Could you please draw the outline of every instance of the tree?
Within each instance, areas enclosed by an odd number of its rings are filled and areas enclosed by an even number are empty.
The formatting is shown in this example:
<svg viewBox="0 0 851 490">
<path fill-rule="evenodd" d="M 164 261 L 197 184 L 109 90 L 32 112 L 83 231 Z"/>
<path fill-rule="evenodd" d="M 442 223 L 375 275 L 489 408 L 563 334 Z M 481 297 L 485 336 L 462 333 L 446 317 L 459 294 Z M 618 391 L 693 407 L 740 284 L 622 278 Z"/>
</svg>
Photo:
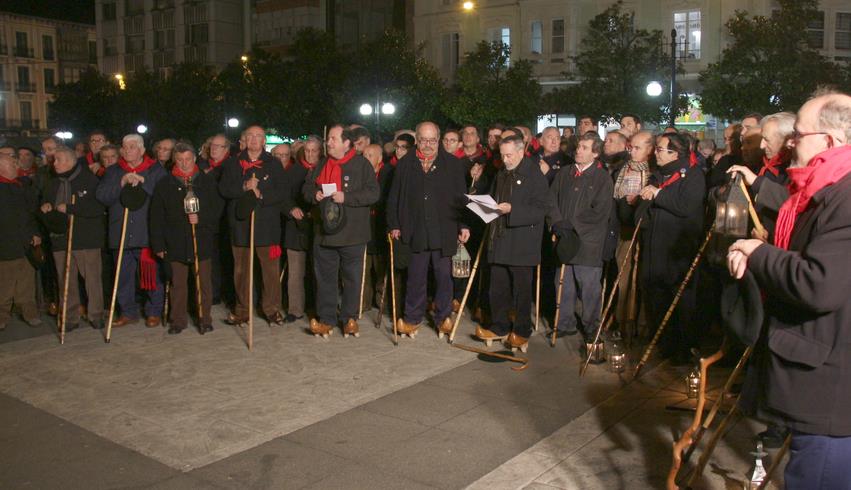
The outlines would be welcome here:
<svg viewBox="0 0 851 490">
<path fill-rule="evenodd" d="M 820 84 L 832 84 L 842 80 L 843 75 L 837 66 L 808 45 L 808 24 L 818 13 L 818 0 L 777 0 L 781 8 L 771 16 L 749 16 L 745 11 L 738 11 L 724 24 L 732 41 L 723 51 L 719 60 L 709 65 L 700 75 L 703 90 L 700 97 L 704 111 L 725 119 L 737 119 L 749 112 L 756 111 L 767 114 L 785 110 L 796 110 Z"/>
<path fill-rule="evenodd" d="M 55 100 L 48 104 L 48 127 L 62 129 L 69 129 L 78 134 L 87 134 L 91 131 L 98 128 L 108 130 L 114 126 L 113 113 L 112 109 L 118 87 L 110 77 L 101 74 L 92 67 L 81 73 L 78 81 L 68 84 L 61 84 L 57 86 Z"/>
<path fill-rule="evenodd" d="M 466 54 L 464 61 L 457 69 L 455 85 L 443 105 L 443 110 L 448 118 L 456 124 L 473 124 L 480 127 L 499 121 L 508 124 L 530 124 L 538 114 L 541 97 L 541 87 L 534 77 L 532 63 L 527 60 L 510 60 L 510 47 L 500 42 L 489 42 L 481 41 L 476 46 L 475 50 Z"/>
<path fill-rule="evenodd" d="M 633 12 L 625 12 L 621 1 L 617 1 L 591 20 L 580 44 L 578 55 L 571 58 L 575 68 L 564 73 L 567 77 L 579 81 L 576 85 L 552 91 L 545 99 L 545 108 L 550 112 L 564 112 L 578 114 L 588 114 L 601 119 L 619 119 L 625 113 L 634 113 L 648 121 L 657 122 L 668 118 L 667 111 L 661 107 L 669 100 L 651 97 L 646 94 L 646 85 L 652 81 L 659 81 L 663 86 L 670 85 L 670 56 L 665 54 L 662 49 L 665 41 L 663 33 L 658 30 L 635 29 Z"/>
</svg>

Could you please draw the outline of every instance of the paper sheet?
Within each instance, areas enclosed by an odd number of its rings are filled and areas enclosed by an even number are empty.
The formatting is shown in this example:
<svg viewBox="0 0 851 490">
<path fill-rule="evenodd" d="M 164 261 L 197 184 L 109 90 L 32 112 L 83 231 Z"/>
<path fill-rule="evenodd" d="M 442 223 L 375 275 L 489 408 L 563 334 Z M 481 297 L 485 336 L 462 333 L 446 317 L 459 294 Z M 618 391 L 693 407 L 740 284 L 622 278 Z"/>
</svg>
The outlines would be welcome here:
<svg viewBox="0 0 851 490">
<path fill-rule="evenodd" d="M 321 184 L 321 188 L 322 192 L 325 197 L 329 197 L 334 193 L 337 191 L 336 185 L 335 183 L 332 183 L 328 184 Z"/>
<path fill-rule="evenodd" d="M 487 209 L 492 210 L 497 210 L 498 206 L 494 199 L 488 194 L 482 194 L 478 195 L 472 194 L 466 194 L 465 196 L 473 202 L 478 204 Z"/>
<path fill-rule="evenodd" d="M 482 219 L 484 223 L 489 223 L 501 215 L 498 212 L 486 207 L 479 203 L 475 202 L 471 202 L 467 204 L 467 208 L 471 210 Z"/>
</svg>

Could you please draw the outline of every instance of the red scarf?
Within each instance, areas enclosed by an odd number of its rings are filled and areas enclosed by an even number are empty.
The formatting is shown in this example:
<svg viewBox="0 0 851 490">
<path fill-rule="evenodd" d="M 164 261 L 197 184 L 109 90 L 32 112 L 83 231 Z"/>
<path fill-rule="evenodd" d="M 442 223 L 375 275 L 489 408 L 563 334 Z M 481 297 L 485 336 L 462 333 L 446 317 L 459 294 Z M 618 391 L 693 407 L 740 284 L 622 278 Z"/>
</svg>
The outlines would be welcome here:
<svg viewBox="0 0 851 490">
<path fill-rule="evenodd" d="M 239 159 L 239 163 L 242 169 L 242 174 L 245 175 L 248 170 L 256 168 L 257 169 L 261 169 L 263 164 L 263 160 L 261 159 L 250 161 Z"/>
<path fill-rule="evenodd" d="M 180 179 L 185 181 L 187 180 L 191 180 L 193 176 L 197 174 L 199 169 L 196 163 L 188 174 L 181 171 L 178 165 L 175 165 L 172 169 L 172 175 Z"/>
<path fill-rule="evenodd" d="M 149 246 L 142 249 L 140 257 L 140 286 L 143 290 L 152 291 L 156 290 L 156 286 L 157 264 L 155 256 Z"/>
<path fill-rule="evenodd" d="M 589 165 L 585 170 L 581 171 L 580 172 L 579 165 L 580 164 L 575 164 L 575 170 L 574 177 L 579 177 L 586 171 L 590 168 L 595 165 Z M 596 161 L 596 167 L 598 168 L 602 168 L 602 164 L 598 161 L 597 163 Z"/>
<path fill-rule="evenodd" d="M 423 153 L 418 149 L 416 151 L 416 155 L 418 159 L 422 162 L 432 162 L 434 161 L 434 157 L 430 158 L 432 159 L 427 159 Z"/>
<path fill-rule="evenodd" d="M 659 187 L 660 190 L 674 183 L 680 179 L 686 173 L 686 169 L 681 169 L 677 171 L 661 184 Z M 690 155 L 689 161 L 689 168 L 696 166 L 697 163 L 696 158 L 692 159 Z M 691 155 L 694 155 L 693 152 Z"/>
<path fill-rule="evenodd" d="M 695 152 L 690 152 L 689 157 L 689 166 L 692 167 L 698 164 L 699 161 Z"/>
<path fill-rule="evenodd" d="M 293 158 L 290 158 L 284 165 L 284 171 L 287 171 L 292 166 L 294 162 Z"/>
<path fill-rule="evenodd" d="M 379 175 L 381 171 L 383 168 L 384 164 L 383 162 L 379 162 L 379 165 L 377 169 L 373 169 L 375 170 L 376 181 L 379 181 Z"/>
<path fill-rule="evenodd" d="M 91 152 L 87 152 L 85 156 L 87 162 L 89 166 L 93 165 L 95 163 L 93 153 Z"/>
<path fill-rule="evenodd" d="M 216 169 L 217 168 L 222 165 L 222 163 L 230 157 L 229 152 L 227 152 L 223 158 L 221 160 L 217 161 L 213 160 L 212 158 L 208 158 L 208 162 L 210 170 Z"/>
<path fill-rule="evenodd" d="M 106 168 L 100 165 L 98 165 L 98 167 L 96 171 L 94 172 L 97 177 L 103 177 L 105 174 Z"/>
<path fill-rule="evenodd" d="M 390 160 L 389 162 L 391 166 L 396 167 L 398 160 L 397 156 L 394 154 Z"/>
<path fill-rule="evenodd" d="M 342 166 L 352 159 L 356 155 L 354 148 L 351 148 L 339 161 L 329 156 L 326 163 L 315 182 L 318 184 L 335 184 L 338 192 L 342 190 Z"/>
<path fill-rule="evenodd" d="M 303 167 L 309 171 L 313 169 L 313 165 L 312 165 L 302 158 L 299 158 L 298 160 L 302 167 Z"/>
<path fill-rule="evenodd" d="M 784 163 L 783 158 L 783 152 L 779 152 L 770 159 L 763 157 L 763 167 L 759 170 L 758 176 L 763 176 L 767 172 L 769 172 L 775 176 L 778 176 L 780 171 L 779 166 Z"/>
<path fill-rule="evenodd" d="M 0 183 L 11 184 L 21 187 L 23 185 L 19 181 L 14 179 L 10 179 L 0 176 Z"/>
<path fill-rule="evenodd" d="M 17 172 L 17 177 L 28 177 L 36 174 L 36 169 L 34 165 L 28 170 L 22 169 L 19 168 Z"/>
<path fill-rule="evenodd" d="M 775 234 L 775 246 L 788 250 L 791 237 L 797 217 L 806 210 L 811 199 L 819 190 L 834 184 L 851 172 L 851 145 L 844 145 L 827 150 L 817 155 L 804 168 L 790 168 L 786 170 L 790 179 L 789 188 L 790 195 L 779 210 Z"/>
<path fill-rule="evenodd" d="M 460 159 L 465 157 L 466 155 L 464 151 L 463 146 L 461 147 L 459 147 L 453 154 L 455 157 Z"/>
<path fill-rule="evenodd" d="M 469 156 L 465 154 L 463 156 L 467 157 L 471 161 L 476 159 L 482 156 L 483 154 L 483 149 L 481 145 L 479 145 L 481 144 L 477 145 L 475 150 L 473 154 L 469 155 Z M 462 146 L 462 150 L 463 152 L 463 148 Z"/>
<path fill-rule="evenodd" d="M 151 167 L 158 162 L 146 155 L 143 155 L 143 161 L 139 165 L 134 168 L 129 165 L 123 157 L 119 159 L 118 163 L 120 167 L 128 173 L 139 173 L 143 172 Z"/>
</svg>

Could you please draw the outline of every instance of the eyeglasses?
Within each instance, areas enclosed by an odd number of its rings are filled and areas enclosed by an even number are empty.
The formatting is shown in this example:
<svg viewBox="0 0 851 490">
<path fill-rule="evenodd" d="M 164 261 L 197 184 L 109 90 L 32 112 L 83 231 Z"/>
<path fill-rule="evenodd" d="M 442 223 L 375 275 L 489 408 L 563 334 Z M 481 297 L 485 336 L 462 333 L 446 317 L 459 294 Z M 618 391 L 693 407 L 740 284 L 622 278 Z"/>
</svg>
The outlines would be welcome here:
<svg viewBox="0 0 851 490">
<path fill-rule="evenodd" d="M 398 145 L 394 145 L 395 149 L 399 149 L 406 150 L 410 147 L 406 145 L 400 145 L 396 144 Z"/>
<path fill-rule="evenodd" d="M 438 139 L 436 138 L 419 138 L 417 142 L 428 145 L 434 145 L 438 143 Z"/>
<path fill-rule="evenodd" d="M 832 137 L 829 133 L 825 132 L 801 132 L 794 130 L 790 139 L 793 144 L 797 144 L 801 139 L 808 136 L 817 135 L 828 135 L 831 139 L 832 144 Z"/>
</svg>

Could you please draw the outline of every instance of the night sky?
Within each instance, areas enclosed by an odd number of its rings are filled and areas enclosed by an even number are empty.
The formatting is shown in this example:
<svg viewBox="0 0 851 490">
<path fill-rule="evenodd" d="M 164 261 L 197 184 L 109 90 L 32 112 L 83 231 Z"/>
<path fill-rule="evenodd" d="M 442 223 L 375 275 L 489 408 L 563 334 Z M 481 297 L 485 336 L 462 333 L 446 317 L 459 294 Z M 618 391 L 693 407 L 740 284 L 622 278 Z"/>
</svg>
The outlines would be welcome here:
<svg viewBox="0 0 851 490">
<path fill-rule="evenodd" d="M 72 21 L 93 24 L 95 23 L 95 0 L 3 0 L 0 4 L 0 11 L 4 11 L 49 18 L 54 19 Z"/>
</svg>

